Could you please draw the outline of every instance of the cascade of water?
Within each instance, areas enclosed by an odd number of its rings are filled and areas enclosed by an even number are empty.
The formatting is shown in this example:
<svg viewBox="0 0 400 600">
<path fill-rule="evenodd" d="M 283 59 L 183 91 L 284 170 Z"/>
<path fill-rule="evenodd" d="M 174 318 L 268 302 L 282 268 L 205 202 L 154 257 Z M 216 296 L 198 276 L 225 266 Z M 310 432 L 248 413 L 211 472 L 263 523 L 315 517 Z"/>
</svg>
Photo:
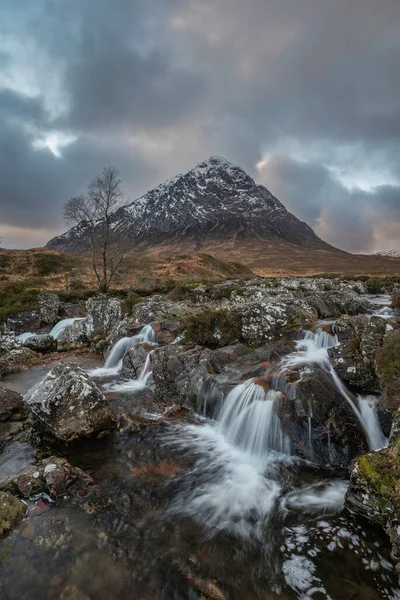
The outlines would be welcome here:
<svg viewBox="0 0 400 600">
<path fill-rule="evenodd" d="M 156 335 L 151 325 L 147 325 L 142 328 L 140 332 L 134 336 L 130 337 L 124 337 L 117 341 L 111 349 L 105 361 L 104 367 L 90 370 L 89 375 L 97 377 L 104 377 L 118 374 L 122 367 L 123 358 L 129 349 L 140 343 L 147 342 L 153 344 L 156 342 Z"/>
<path fill-rule="evenodd" d="M 35 335 L 37 334 L 30 332 L 25 332 L 17 336 L 17 339 L 21 341 L 21 343 L 24 343 L 28 338 L 37 336 Z"/>
<path fill-rule="evenodd" d="M 378 399 L 374 396 L 371 395 L 365 396 L 358 395 L 357 397 L 360 415 L 364 429 L 367 434 L 370 450 L 376 450 L 386 446 L 388 441 L 381 429 L 377 413 L 377 405 Z"/>
<path fill-rule="evenodd" d="M 67 327 L 71 326 L 75 321 L 84 320 L 81 318 L 69 318 L 61 321 L 56 324 L 52 329 L 49 334 L 51 336 L 55 339 L 57 340 L 59 337 Z"/>
<path fill-rule="evenodd" d="M 279 419 L 276 413 L 276 405 L 280 400 L 280 392 L 272 390 L 265 391 L 263 387 L 255 384 L 253 380 L 249 380 L 242 384 L 236 386 L 228 395 L 221 407 L 218 416 L 218 425 L 229 441 L 233 444 L 252 454 L 262 456 L 268 450 L 274 450 L 283 454 L 290 454 L 290 440 L 281 429 Z"/>
<path fill-rule="evenodd" d="M 296 342 L 296 352 L 289 355 L 281 361 L 281 366 L 284 370 L 311 363 L 317 364 L 329 372 L 335 385 L 342 396 L 349 404 L 364 430 L 367 437 L 370 448 L 382 447 L 386 442 L 385 438 L 381 430 L 376 411 L 371 409 L 368 403 L 361 404 L 361 399 L 355 400 L 329 362 L 328 349 L 335 346 L 339 343 L 336 335 L 331 335 L 320 329 L 315 332 L 307 332 L 304 339 Z"/>
</svg>

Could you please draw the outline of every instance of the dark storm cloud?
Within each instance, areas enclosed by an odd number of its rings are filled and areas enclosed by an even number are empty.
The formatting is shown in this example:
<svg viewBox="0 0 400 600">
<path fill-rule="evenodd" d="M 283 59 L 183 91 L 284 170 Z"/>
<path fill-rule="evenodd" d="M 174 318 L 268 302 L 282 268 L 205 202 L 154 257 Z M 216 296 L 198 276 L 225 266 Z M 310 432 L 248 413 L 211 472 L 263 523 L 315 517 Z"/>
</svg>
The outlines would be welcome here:
<svg viewBox="0 0 400 600">
<path fill-rule="evenodd" d="M 383 244 L 389 224 L 399 222 L 400 80 L 398 74 L 400 55 L 400 8 L 398 0 L 331 0 L 325 3 L 318 0 L 157 0 L 52 0 L 22 1 L 4 0 L 0 8 L 0 79 L 0 219 L 3 224 L 61 228 L 62 202 L 83 189 L 85 184 L 105 163 L 117 164 L 126 182 L 127 200 L 213 154 L 221 154 L 243 166 L 270 188 L 293 212 L 311 224 L 331 242 L 350 250 L 367 250 Z M 268 159 L 258 172 L 255 164 Z M 53 134 L 59 142 L 45 142 Z"/>
</svg>

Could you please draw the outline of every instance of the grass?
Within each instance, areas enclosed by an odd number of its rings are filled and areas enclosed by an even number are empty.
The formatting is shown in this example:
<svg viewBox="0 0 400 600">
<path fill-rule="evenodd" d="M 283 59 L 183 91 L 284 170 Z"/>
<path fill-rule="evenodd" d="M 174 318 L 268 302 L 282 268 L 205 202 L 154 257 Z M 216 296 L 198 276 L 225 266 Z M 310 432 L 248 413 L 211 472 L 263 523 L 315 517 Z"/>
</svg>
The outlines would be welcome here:
<svg viewBox="0 0 400 600">
<path fill-rule="evenodd" d="M 241 335 L 240 319 L 236 313 L 225 310 L 214 310 L 206 308 L 196 314 L 191 316 L 187 319 L 183 328 L 185 331 L 185 341 L 200 345 L 214 347 L 222 347 L 240 341 Z"/>
<path fill-rule="evenodd" d="M 41 290 L 36 287 L 37 282 L 30 280 L 26 280 L 24 281 L 5 284 L 0 291 L 0 320 L 4 320 L 9 315 L 21 311 L 32 310 L 38 308 L 38 297 Z"/>
<path fill-rule="evenodd" d="M 364 477 L 375 493 L 381 497 L 382 506 L 386 509 L 388 503 L 392 504 L 396 507 L 400 507 L 400 467 L 399 448 L 397 443 L 396 445 L 373 453 L 361 456 L 357 461 L 358 472 Z"/>
</svg>

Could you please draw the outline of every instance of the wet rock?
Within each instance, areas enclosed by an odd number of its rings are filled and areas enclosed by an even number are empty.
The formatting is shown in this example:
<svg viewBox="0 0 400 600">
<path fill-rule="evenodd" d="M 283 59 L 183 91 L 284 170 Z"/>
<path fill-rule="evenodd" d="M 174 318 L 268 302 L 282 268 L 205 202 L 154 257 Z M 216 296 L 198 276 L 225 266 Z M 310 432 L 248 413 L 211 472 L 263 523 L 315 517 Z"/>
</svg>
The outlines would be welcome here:
<svg viewBox="0 0 400 600">
<path fill-rule="evenodd" d="M 66 441 L 111 429 L 115 424 L 115 417 L 106 399 L 85 371 L 74 365 L 61 365 L 53 369 L 34 386 L 29 390 L 24 399 L 28 406 L 32 411 L 52 434 L 59 439 Z"/>
<path fill-rule="evenodd" d="M 87 315 L 86 318 L 86 326 L 87 334 L 93 339 L 98 338 L 105 339 L 108 335 L 119 323 L 122 319 L 122 301 L 116 298 L 109 298 L 105 296 L 99 296 L 88 300 L 86 304 Z"/>
<path fill-rule="evenodd" d="M 398 411 L 400 408 L 400 387 L 399 383 L 400 369 L 400 328 L 389 333 L 383 344 L 376 353 L 376 371 L 385 386 L 385 407 L 392 413 L 394 413 L 396 422 L 398 419 Z M 400 424 L 397 435 L 400 436 Z"/>
<path fill-rule="evenodd" d="M 28 414 L 27 408 L 23 400 L 23 397 L 19 393 L 0 386 L 0 423 L 9 420 L 13 420 L 17 421 L 26 418 Z"/>
<path fill-rule="evenodd" d="M 80 318 L 65 328 L 57 338 L 57 350 L 60 351 L 64 350 L 81 348 L 90 345 L 90 341 L 87 333 L 86 320 Z"/>
<path fill-rule="evenodd" d="M 24 343 L 24 347 L 28 348 L 36 352 L 43 354 L 54 352 L 57 348 L 57 341 L 51 336 L 47 334 L 40 334 L 27 338 Z"/>
<path fill-rule="evenodd" d="M 306 365 L 301 368 L 280 376 L 270 378 L 271 388 L 282 391 L 282 396 L 278 412 L 282 428 L 291 439 L 292 447 L 295 454 L 323 467 L 346 468 L 354 457 L 361 452 L 365 452 L 368 448 L 367 442 L 361 426 L 350 405 L 337 388 L 329 372 L 317 365 Z"/>
<path fill-rule="evenodd" d="M 10 493 L 0 491 L 0 538 L 16 526 L 24 518 L 26 511 L 26 505 Z"/>
<path fill-rule="evenodd" d="M 20 347 L 0 355 L 0 377 L 10 373 L 21 371 L 27 368 L 30 368 L 41 363 L 42 357 L 40 354 L 33 351 L 28 348 Z"/>
<path fill-rule="evenodd" d="M 340 343 L 337 347 L 329 349 L 329 354 L 332 366 L 340 377 L 345 381 L 367 392 L 380 392 L 382 387 L 376 371 L 375 360 L 376 351 L 382 346 L 390 324 L 387 319 L 376 317 L 369 319 L 365 317 L 343 317 L 335 323 L 335 330 Z"/>
<path fill-rule="evenodd" d="M 121 372 L 121 376 L 130 379 L 137 379 L 139 376 L 145 364 L 147 358 L 148 352 L 154 348 L 148 344 L 144 343 L 135 346 L 128 350 L 123 359 L 123 363 Z"/>
<path fill-rule="evenodd" d="M 362 456 L 356 460 L 351 474 L 350 483 L 345 502 L 347 508 L 365 517 L 371 521 L 383 526 L 390 539 L 392 547 L 392 557 L 396 560 L 400 560 L 400 494 L 399 490 L 400 468 L 399 448 L 397 444 Z"/>
<path fill-rule="evenodd" d="M 250 352 L 249 348 L 243 344 L 238 343 L 240 344 L 236 344 L 219 348 L 214 351 L 214 355 L 216 359 L 221 365 L 225 365 L 233 362 L 237 360 L 241 357 L 248 355 Z"/>
<path fill-rule="evenodd" d="M 24 311 L 13 314 L 8 316 L 6 320 L 6 325 L 8 330 L 14 331 L 17 335 L 26 332 L 35 332 L 39 330 L 41 323 L 41 313 L 39 309 L 38 310 Z"/>
<path fill-rule="evenodd" d="M 1 486 L 3 490 L 11 491 L 18 494 L 27 499 L 40 494 L 45 494 L 59 503 L 67 501 L 73 504 L 81 505 L 87 512 L 91 512 L 91 508 L 95 503 L 100 508 L 107 505 L 109 501 L 102 495 L 99 487 L 87 473 L 81 469 L 73 466 L 64 458 L 53 456 L 46 459 L 25 473 L 10 478 Z M 48 509 L 47 502 L 43 501 L 44 506 Z"/>
<path fill-rule="evenodd" d="M 90 600 L 89 596 L 83 592 L 77 587 L 74 585 L 69 585 L 64 588 L 64 589 L 59 597 L 59 600 Z"/>
<path fill-rule="evenodd" d="M 215 391 L 210 376 L 224 370 L 215 358 L 213 351 L 199 346 L 186 350 L 180 346 L 174 345 L 155 349 L 151 355 L 150 361 L 156 395 L 161 401 L 186 405 L 198 409 L 198 404 L 201 400 L 200 396 L 209 391 L 214 395 Z"/>
<path fill-rule="evenodd" d="M 61 305 L 60 300 L 57 294 L 49 293 L 44 293 L 39 296 L 40 317 L 41 319 L 41 324 L 46 325 L 54 325 L 58 319 L 59 310 Z"/>
</svg>

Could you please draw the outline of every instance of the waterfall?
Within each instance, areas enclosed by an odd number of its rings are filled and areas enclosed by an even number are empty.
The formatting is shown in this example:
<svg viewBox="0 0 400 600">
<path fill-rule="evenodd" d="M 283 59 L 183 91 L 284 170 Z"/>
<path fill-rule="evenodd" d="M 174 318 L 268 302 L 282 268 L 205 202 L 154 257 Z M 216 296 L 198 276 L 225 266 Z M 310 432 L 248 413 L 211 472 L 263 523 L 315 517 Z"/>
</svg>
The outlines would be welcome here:
<svg viewBox="0 0 400 600">
<path fill-rule="evenodd" d="M 377 404 L 378 400 L 377 397 L 371 395 L 365 396 L 358 395 L 358 404 L 361 418 L 363 425 L 368 437 L 369 446 L 371 450 L 376 450 L 386 446 L 388 442 L 387 438 L 384 435 L 380 426 L 377 411 Z"/>
<path fill-rule="evenodd" d="M 117 341 L 111 349 L 105 361 L 104 367 L 90 370 L 89 375 L 96 377 L 105 377 L 119 374 L 122 367 L 123 358 L 129 349 L 140 343 L 149 342 L 147 343 L 156 344 L 156 335 L 151 325 L 146 325 L 141 329 L 139 333 L 131 337 L 124 337 Z"/>
<path fill-rule="evenodd" d="M 138 378 L 137 379 L 127 380 L 119 382 L 114 382 L 107 384 L 103 386 L 106 390 L 114 392 L 126 393 L 139 391 L 146 388 L 147 382 L 152 373 L 150 369 L 150 356 L 153 351 L 150 351 L 147 355 L 146 360 Z"/>
<path fill-rule="evenodd" d="M 17 338 L 19 340 L 23 343 L 29 338 L 31 337 L 35 337 L 36 335 L 35 333 L 29 332 L 25 332 L 23 333 L 18 335 Z"/>
<path fill-rule="evenodd" d="M 52 336 L 56 341 L 59 337 L 67 327 L 71 326 L 75 321 L 84 320 L 81 318 L 70 318 L 59 321 L 52 329 L 48 335 Z"/>
<path fill-rule="evenodd" d="M 217 418 L 219 427 L 229 441 L 233 444 L 252 454 L 263 456 L 269 449 L 284 454 L 290 454 L 290 440 L 281 429 L 279 419 L 276 413 L 276 408 L 280 400 L 281 393 L 273 390 L 265 391 L 262 386 L 255 384 L 253 380 L 249 380 L 242 384 L 236 386 L 227 396 L 221 407 Z"/>
<path fill-rule="evenodd" d="M 383 446 L 387 443 L 381 430 L 376 411 L 370 406 L 371 400 L 367 402 L 360 397 L 355 400 L 329 362 L 328 349 L 337 346 L 339 342 L 336 335 L 331 335 L 319 328 L 315 333 L 311 332 L 306 333 L 304 339 L 296 342 L 296 351 L 283 359 L 280 364 L 284 370 L 312 363 L 317 364 L 329 372 L 336 387 L 342 396 L 348 403 L 359 421 L 366 435 L 370 449 L 375 449 Z"/>
</svg>

